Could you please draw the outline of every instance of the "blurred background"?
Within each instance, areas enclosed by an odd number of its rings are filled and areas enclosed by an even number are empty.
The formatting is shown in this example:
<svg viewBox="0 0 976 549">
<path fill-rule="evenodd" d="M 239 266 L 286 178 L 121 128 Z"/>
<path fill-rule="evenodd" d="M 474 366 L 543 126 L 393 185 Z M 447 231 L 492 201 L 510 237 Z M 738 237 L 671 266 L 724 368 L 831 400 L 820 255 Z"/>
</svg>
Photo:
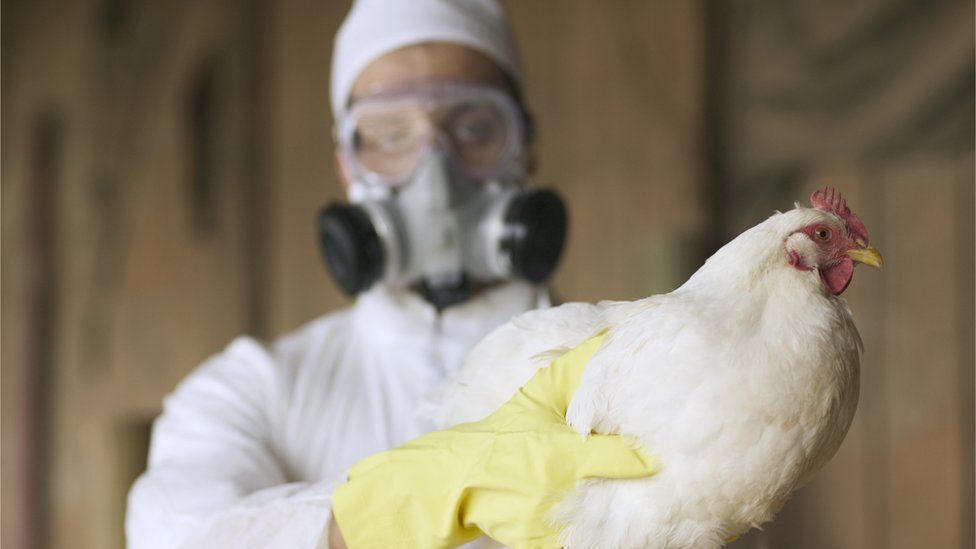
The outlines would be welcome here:
<svg viewBox="0 0 976 549">
<path fill-rule="evenodd" d="M 523 51 L 529 104 L 537 116 L 539 183 L 558 187 L 573 213 L 569 249 L 553 285 L 561 300 L 632 299 L 673 289 L 726 240 L 826 183 L 841 189 L 886 258 L 884 272 L 861 269 L 847 294 L 866 345 L 860 409 L 841 452 L 763 533 L 749 535 L 736 546 L 820 548 L 968 548 L 974 545 L 974 5 L 967 0 L 696 0 L 577 2 L 506 2 Z M 349 3 L 323 0 L 205 0 L 158 2 L 139 0 L 2 0 L 2 544 L 11 548 L 121 548 L 126 489 L 145 465 L 149 428 L 165 394 L 203 359 L 243 332 L 271 339 L 348 302 L 331 283 L 319 258 L 313 221 L 320 206 L 341 195 L 333 170 L 328 81 L 332 37 Z"/>
</svg>

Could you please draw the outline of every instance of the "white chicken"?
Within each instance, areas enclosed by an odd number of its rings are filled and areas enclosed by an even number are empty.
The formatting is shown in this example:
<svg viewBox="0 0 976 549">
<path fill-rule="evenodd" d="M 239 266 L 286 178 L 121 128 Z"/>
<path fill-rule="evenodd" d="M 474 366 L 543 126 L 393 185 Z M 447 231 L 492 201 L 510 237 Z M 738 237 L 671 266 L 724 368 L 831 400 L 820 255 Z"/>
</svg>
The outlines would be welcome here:
<svg viewBox="0 0 976 549">
<path fill-rule="evenodd" d="M 562 529 L 562 541 L 570 548 L 618 547 L 693 548 L 718 547 L 731 538 L 771 520 L 792 494 L 835 453 L 849 428 L 858 401 L 861 342 L 846 301 L 839 296 L 850 282 L 855 262 L 881 267 L 881 255 L 869 245 L 866 228 L 836 192 L 825 189 L 812 194 L 813 208 L 800 207 L 774 216 L 746 231 L 715 253 L 686 283 L 673 292 L 632 302 L 573 303 L 523 314 L 490 334 L 476 346 L 436 410 L 444 426 L 482 419 L 499 407 L 543 365 L 603 330 L 608 334 L 588 365 L 567 413 L 567 421 L 578 433 L 617 433 L 635 437 L 663 466 L 656 476 L 638 480 L 591 480 L 580 484 L 551 512 L 552 523 Z"/>
</svg>

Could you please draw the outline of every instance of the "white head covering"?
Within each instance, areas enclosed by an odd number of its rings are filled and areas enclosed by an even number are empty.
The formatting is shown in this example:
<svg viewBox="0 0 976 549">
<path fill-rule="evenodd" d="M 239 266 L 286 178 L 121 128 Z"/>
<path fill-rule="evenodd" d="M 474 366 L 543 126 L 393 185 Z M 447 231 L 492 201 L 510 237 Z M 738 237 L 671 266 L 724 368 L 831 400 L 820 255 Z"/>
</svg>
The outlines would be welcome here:
<svg viewBox="0 0 976 549">
<path fill-rule="evenodd" d="M 513 35 L 500 5 L 494 0 L 356 0 L 336 36 L 332 57 L 331 96 L 333 115 L 337 118 L 346 108 L 352 88 L 361 71 L 372 61 L 389 52 L 407 46 L 425 42 L 447 42 L 466 46 L 483 53 L 499 65 L 517 85 L 521 82 L 519 63 Z"/>
</svg>

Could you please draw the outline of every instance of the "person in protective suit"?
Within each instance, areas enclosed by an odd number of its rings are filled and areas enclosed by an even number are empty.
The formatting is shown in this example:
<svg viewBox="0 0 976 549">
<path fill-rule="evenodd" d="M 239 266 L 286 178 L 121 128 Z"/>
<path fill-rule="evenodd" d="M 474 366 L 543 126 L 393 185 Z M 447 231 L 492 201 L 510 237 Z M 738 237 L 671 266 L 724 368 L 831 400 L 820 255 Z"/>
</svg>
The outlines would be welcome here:
<svg viewBox="0 0 976 549">
<path fill-rule="evenodd" d="M 326 265 L 341 288 L 356 299 L 351 307 L 330 313 L 267 345 L 242 336 L 193 372 L 166 398 L 163 413 L 154 423 L 147 470 L 130 490 L 125 532 L 130 547 L 286 547 L 345 546 L 448 546 L 463 543 L 499 524 L 526 523 L 525 507 L 491 504 L 463 517 L 454 516 L 467 486 L 445 496 L 427 493 L 411 511 L 425 517 L 417 522 L 404 515 L 404 499 L 386 496 L 398 492 L 410 499 L 430 488 L 431 468 L 459 461 L 434 446 L 427 449 L 443 459 L 424 460 L 420 467 L 381 457 L 385 465 L 346 482 L 355 463 L 433 431 L 434 425 L 418 413 L 418 406 L 458 368 L 466 352 L 490 331 L 521 312 L 550 305 L 545 282 L 559 260 L 566 228 L 566 212 L 557 194 L 528 185 L 530 121 L 521 99 L 521 78 L 514 43 L 502 10 L 491 0 L 359 0 L 353 7 L 334 41 L 331 99 L 334 114 L 337 164 L 350 201 L 323 208 L 317 228 Z M 539 448 L 516 440 L 513 463 L 538 468 Z M 508 538 L 515 541 L 549 535 L 547 527 L 535 520 Z M 582 476 L 571 466 L 563 466 L 564 483 Z M 628 461 L 633 450 L 627 445 L 622 458 L 606 450 L 607 459 Z M 455 446 L 450 432 L 442 432 L 449 446 Z M 502 472 L 499 479 L 522 478 Z"/>
</svg>

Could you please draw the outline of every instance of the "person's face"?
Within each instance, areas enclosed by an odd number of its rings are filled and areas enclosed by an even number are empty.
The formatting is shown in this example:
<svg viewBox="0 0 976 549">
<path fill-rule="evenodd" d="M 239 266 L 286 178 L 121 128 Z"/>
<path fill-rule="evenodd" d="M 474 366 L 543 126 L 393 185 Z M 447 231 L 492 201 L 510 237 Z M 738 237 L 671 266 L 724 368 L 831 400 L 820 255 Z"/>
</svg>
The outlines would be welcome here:
<svg viewBox="0 0 976 549">
<path fill-rule="evenodd" d="M 425 43 L 402 48 L 389 53 L 370 63 L 361 73 L 352 88 L 350 104 L 363 97 L 380 90 L 394 89 L 429 82 L 441 82 L 448 81 L 463 84 L 478 84 L 491 86 L 511 92 L 511 84 L 502 69 L 484 55 L 472 49 L 459 45 L 443 43 Z M 337 161 L 337 171 L 344 187 L 348 188 L 350 180 L 341 163 Z"/>
</svg>

